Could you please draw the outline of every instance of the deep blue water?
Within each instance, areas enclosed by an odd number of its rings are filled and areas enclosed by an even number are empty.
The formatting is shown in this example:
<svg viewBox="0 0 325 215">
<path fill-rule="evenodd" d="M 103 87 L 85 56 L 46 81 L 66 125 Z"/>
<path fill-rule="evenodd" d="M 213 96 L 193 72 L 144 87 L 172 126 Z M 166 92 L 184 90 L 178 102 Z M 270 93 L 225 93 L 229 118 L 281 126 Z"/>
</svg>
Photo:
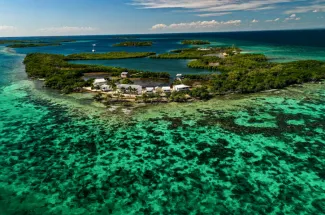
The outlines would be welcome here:
<svg viewBox="0 0 325 215">
<path fill-rule="evenodd" d="M 150 52 L 163 53 L 172 50 L 181 48 L 185 48 L 188 46 L 181 45 L 179 41 L 186 39 L 194 39 L 209 40 L 212 46 L 230 46 L 235 45 L 247 52 L 262 53 L 269 57 L 282 61 L 288 61 L 306 59 L 313 59 L 325 61 L 325 53 L 324 49 L 325 45 L 325 30 L 292 30 L 290 31 L 271 31 L 249 32 L 210 33 L 167 34 L 130 35 L 136 38 L 131 40 L 149 40 L 154 42 L 153 47 L 112 47 L 112 45 L 126 40 L 122 39 L 116 39 L 117 36 L 108 35 L 96 36 L 45 37 L 39 37 L 9 38 L 12 39 L 40 40 L 51 41 L 61 39 L 68 39 L 77 40 L 77 42 L 65 43 L 61 46 L 53 47 L 44 47 L 20 49 L 16 49 L 17 52 L 24 54 L 32 52 L 44 52 L 62 54 L 68 54 L 84 52 L 91 52 L 93 43 L 97 44 L 96 51 L 99 52 L 125 51 L 132 52 Z M 118 36 L 123 38 L 123 35 Z"/>
</svg>

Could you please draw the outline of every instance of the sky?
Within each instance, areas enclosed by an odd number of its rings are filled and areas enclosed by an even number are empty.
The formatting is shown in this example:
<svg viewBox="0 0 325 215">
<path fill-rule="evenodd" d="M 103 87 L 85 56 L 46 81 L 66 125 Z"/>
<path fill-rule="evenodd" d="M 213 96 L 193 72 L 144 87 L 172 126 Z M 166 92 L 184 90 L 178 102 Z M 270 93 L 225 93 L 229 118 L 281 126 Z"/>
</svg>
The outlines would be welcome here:
<svg viewBox="0 0 325 215">
<path fill-rule="evenodd" d="M 0 0 L 0 37 L 19 36 L 84 35 L 115 34 L 144 34 L 190 32 L 206 32 L 239 31 L 297 29 L 325 28 L 325 0 Z"/>
</svg>

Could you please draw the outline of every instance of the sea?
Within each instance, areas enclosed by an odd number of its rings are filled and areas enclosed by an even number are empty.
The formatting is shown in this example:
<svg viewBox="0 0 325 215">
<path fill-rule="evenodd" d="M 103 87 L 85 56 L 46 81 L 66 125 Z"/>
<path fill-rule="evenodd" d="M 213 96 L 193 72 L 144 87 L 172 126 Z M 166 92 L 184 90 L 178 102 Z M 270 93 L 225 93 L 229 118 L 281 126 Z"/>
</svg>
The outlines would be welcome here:
<svg viewBox="0 0 325 215">
<path fill-rule="evenodd" d="M 325 214 L 325 82 L 313 83 L 249 95 L 231 95 L 218 97 L 206 102 L 176 103 L 132 107 L 124 106 L 105 106 L 94 101 L 90 93 L 79 93 L 64 95 L 57 91 L 44 88 L 41 81 L 31 80 L 26 75 L 23 61 L 26 54 L 34 52 L 64 54 L 91 52 L 93 43 L 98 53 L 115 51 L 164 53 L 175 49 L 187 48 L 179 42 L 185 39 L 209 40 L 212 46 L 238 46 L 246 53 L 263 53 L 273 62 L 287 62 L 299 60 L 316 60 L 325 61 L 325 30 L 294 30 L 290 31 L 274 31 L 184 34 L 122 35 L 5 38 L 1 39 L 38 40 L 54 41 L 60 39 L 76 40 L 60 46 L 12 49 L 0 44 L 0 215 L 54 215 L 163 214 L 187 215 L 210 214 L 278 214 Z M 186 68 L 187 60 L 157 60 L 145 58 L 137 59 L 90 61 L 86 63 L 114 66 L 151 71 L 187 74 L 197 74 L 210 72 Z M 149 40 L 154 42 L 152 47 L 111 47 L 116 43 L 123 41 L 130 36 L 135 40 Z"/>
</svg>

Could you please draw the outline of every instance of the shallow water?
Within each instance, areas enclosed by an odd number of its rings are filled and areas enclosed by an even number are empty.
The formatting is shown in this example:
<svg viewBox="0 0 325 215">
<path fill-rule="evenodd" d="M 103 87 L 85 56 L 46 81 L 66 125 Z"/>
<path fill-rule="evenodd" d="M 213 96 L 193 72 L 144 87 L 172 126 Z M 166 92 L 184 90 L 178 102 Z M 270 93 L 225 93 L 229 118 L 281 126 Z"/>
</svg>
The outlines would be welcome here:
<svg viewBox="0 0 325 215">
<path fill-rule="evenodd" d="M 145 107 L 135 109 L 110 107 L 110 109 L 92 101 L 91 95 L 85 94 L 60 95 L 56 92 L 42 88 L 38 84 L 27 79 L 22 62 L 24 56 L 0 47 L 0 169 L 0 214 L 177 214 L 323 214 L 325 210 L 325 147 L 325 126 L 324 122 L 325 100 L 325 84 L 306 84 L 303 88 L 294 87 L 273 92 L 241 96 L 233 95 L 214 99 L 210 101 L 185 104 L 168 104 Z"/>
</svg>

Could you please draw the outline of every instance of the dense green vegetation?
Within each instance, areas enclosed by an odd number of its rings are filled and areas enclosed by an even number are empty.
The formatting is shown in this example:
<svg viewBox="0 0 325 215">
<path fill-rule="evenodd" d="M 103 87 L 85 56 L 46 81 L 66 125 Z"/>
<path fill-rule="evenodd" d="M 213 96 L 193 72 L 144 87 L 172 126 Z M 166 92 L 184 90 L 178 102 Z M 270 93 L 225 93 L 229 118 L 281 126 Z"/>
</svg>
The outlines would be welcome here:
<svg viewBox="0 0 325 215">
<path fill-rule="evenodd" d="M 85 53 L 73 54 L 66 56 L 65 60 L 104 60 L 117 59 L 136 58 L 142 58 L 150 56 L 155 54 L 156 53 L 148 52 L 135 52 L 131 53 L 127 52 L 110 52 L 106 53 Z"/>
<path fill-rule="evenodd" d="M 247 69 L 253 69 L 256 67 L 260 67 L 265 65 L 263 64 L 268 64 L 267 59 L 264 55 L 260 54 L 241 54 L 239 55 L 235 55 L 224 58 L 214 57 L 213 56 L 209 57 L 203 57 L 197 60 L 189 62 L 188 66 L 192 68 L 198 68 L 203 69 L 216 70 L 226 72 L 228 72 L 236 70 L 240 70 L 244 68 Z"/>
<path fill-rule="evenodd" d="M 211 84 L 211 88 L 214 92 L 223 93 L 235 92 L 238 93 L 250 93 L 273 89 L 280 89 L 295 84 L 300 84 L 308 82 L 318 81 L 325 78 L 325 64 L 322 62 L 310 60 L 308 61 L 301 61 L 286 63 L 273 63 L 261 62 L 260 64 L 250 65 L 249 63 L 240 69 L 240 65 L 231 66 L 236 69 L 231 71 L 227 69 L 230 72 L 225 72 L 219 75 L 212 76 Z"/>
<path fill-rule="evenodd" d="M 184 79 L 195 80 L 206 81 L 210 80 L 211 75 L 207 74 L 185 74 L 187 75 L 183 75 Z"/>
<path fill-rule="evenodd" d="M 176 50 L 166 53 L 154 56 L 151 56 L 151 58 L 162 59 L 199 59 L 205 56 L 206 55 L 218 55 L 225 52 L 228 53 L 239 52 L 241 51 L 237 48 L 229 47 L 220 47 L 216 48 L 211 48 L 207 50 L 201 50 L 197 48 L 192 48 Z"/>
<path fill-rule="evenodd" d="M 58 43 L 16 43 L 9 45 L 6 47 L 13 48 L 22 48 L 37 47 L 55 46 L 59 46 L 62 44 Z"/>
<path fill-rule="evenodd" d="M 199 87 L 192 89 L 189 93 L 190 96 L 197 99 L 204 100 L 209 100 L 212 96 L 209 91 L 207 86 L 202 86 L 204 87 Z"/>
<path fill-rule="evenodd" d="M 67 39 L 63 40 L 59 39 L 51 42 L 38 40 L 0 40 L 0 44 L 7 44 L 7 47 L 12 48 L 23 48 L 36 47 L 55 46 L 59 46 L 66 42 L 75 42 L 75 40 L 69 40 Z"/>
<path fill-rule="evenodd" d="M 261 54 L 241 54 L 228 57 L 223 59 L 212 57 L 205 57 L 189 63 L 190 67 L 210 69 L 216 69 L 222 74 L 213 74 L 206 76 L 189 75 L 184 78 L 195 80 L 209 80 L 209 88 L 213 92 L 222 94 L 235 92 L 236 93 L 250 93 L 273 89 L 280 89 L 295 84 L 301 84 L 307 82 L 318 81 L 325 78 L 325 63 L 323 62 L 310 60 L 306 61 L 301 61 L 286 63 L 275 63 L 269 62 L 265 56 Z M 219 63 L 219 66 L 211 66 L 211 63 L 215 63 Z"/>
<path fill-rule="evenodd" d="M 119 77 L 122 72 L 128 72 L 132 78 L 144 78 L 165 79 L 169 79 L 170 77 L 169 73 L 165 72 L 159 72 L 161 73 L 126 69 L 124 68 L 120 68 L 104 66 L 92 65 L 81 65 L 69 63 L 64 55 L 49 54 L 37 53 L 33 53 L 27 55 L 23 63 L 26 65 L 26 71 L 29 77 L 36 78 L 45 78 L 45 86 L 55 89 L 61 90 L 62 92 L 67 93 L 80 90 L 83 86 L 91 86 L 92 82 L 91 81 L 84 81 L 82 78 L 85 73 L 103 72 L 110 76 L 115 77 Z"/>
<path fill-rule="evenodd" d="M 40 43 L 40 41 L 23 40 L 0 40 L 0 44 L 7 44 L 22 43 Z"/>
<path fill-rule="evenodd" d="M 126 42 L 122 42 L 117 44 L 112 45 L 115 47 L 119 47 L 124 46 L 122 47 L 129 46 L 127 47 L 143 46 L 152 46 L 153 42 L 149 41 L 124 41 Z"/>
<path fill-rule="evenodd" d="M 183 40 L 181 43 L 185 45 L 203 45 L 210 44 L 210 43 L 209 41 L 197 40 Z"/>
</svg>

